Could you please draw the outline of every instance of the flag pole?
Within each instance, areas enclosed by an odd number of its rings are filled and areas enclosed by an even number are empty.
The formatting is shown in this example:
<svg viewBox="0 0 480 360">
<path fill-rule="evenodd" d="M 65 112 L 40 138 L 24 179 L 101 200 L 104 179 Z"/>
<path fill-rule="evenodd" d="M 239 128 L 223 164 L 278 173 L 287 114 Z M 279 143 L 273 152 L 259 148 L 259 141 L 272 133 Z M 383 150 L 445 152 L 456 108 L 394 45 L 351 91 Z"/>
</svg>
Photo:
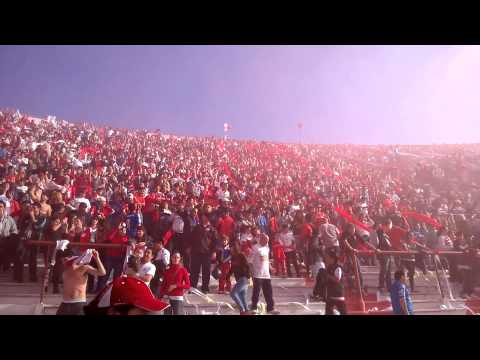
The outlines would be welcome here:
<svg viewBox="0 0 480 360">
<path fill-rule="evenodd" d="M 297 125 L 299 132 L 298 131 L 299 139 L 299 143 L 301 146 L 302 142 L 302 135 L 303 123 L 301 122 L 300 121 Z"/>
</svg>

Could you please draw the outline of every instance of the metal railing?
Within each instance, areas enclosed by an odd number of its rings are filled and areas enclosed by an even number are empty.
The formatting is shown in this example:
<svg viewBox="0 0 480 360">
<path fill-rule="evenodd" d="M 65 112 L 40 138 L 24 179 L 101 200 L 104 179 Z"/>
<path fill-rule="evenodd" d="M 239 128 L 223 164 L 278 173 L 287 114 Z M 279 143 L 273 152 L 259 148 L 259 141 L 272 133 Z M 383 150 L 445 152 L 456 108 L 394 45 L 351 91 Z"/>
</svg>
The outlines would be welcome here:
<svg viewBox="0 0 480 360">
<path fill-rule="evenodd" d="M 363 290 L 361 287 L 360 275 L 358 271 L 358 257 L 370 257 L 379 255 L 394 256 L 404 256 L 421 254 L 434 256 L 435 273 L 442 302 L 447 302 L 449 307 L 451 307 L 450 301 L 454 300 L 450 285 L 448 282 L 447 276 L 444 268 L 438 256 L 444 255 L 449 256 L 465 256 L 466 252 L 443 250 L 434 251 L 436 250 L 408 251 L 382 251 L 378 252 L 367 250 L 356 250 L 355 252 L 351 252 L 349 255 L 351 259 L 354 271 L 356 289 L 358 292 L 358 301 L 362 312 L 366 312 L 366 307 L 363 295 Z M 439 273 L 442 272 L 447 283 L 447 289 L 444 289 Z M 448 297 L 447 297 L 444 290 L 448 290 Z M 476 257 L 480 257 L 480 254 L 476 253 Z"/>
<path fill-rule="evenodd" d="M 367 312 L 361 284 L 358 262 L 358 257 L 370 257 L 379 255 L 394 256 L 401 256 L 421 254 L 437 256 L 441 255 L 454 256 L 462 256 L 466 255 L 464 252 L 443 250 L 437 251 L 430 250 L 414 251 L 382 251 L 378 253 L 372 250 L 357 250 L 349 254 L 354 269 L 355 287 L 358 292 L 358 301 L 361 311 L 365 313 Z M 56 242 L 50 241 L 36 241 L 30 240 L 25 243 L 29 246 L 47 247 L 49 257 L 51 260 L 49 264 L 45 264 L 44 280 L 48 285 L 48 277 L 50 272 L 55 264 L 55 256 L 53 256 L 55 252 Z M 129 245 L 125 244 L 95 243 L 89 243 L 69 242 L 68 247 L 84 248 L 107 249 L 118 249 L 122 248 L 127 249 Z M 447 288 L 450 300 L 445 295 L 445 291 L 440 280 L 439 274 L 441 271 L 446 279 L 445 270 L 439 260 L 440 269 L 436 261 L 434 261 L 436 269 L 436 278 L 439 285 L 439 290 L 443 301 L 454 300 L 451 289 Z M 209 301 L 205 297 L 204 300 L 208 303 L 212 303 L 218 306 L 216 313 L 219 313 L 220 307 L 226 307 L 230 309 L 231 305 L 225 302 Z M 42 283 L 40 298 L 40 303 L 48 307 L 43 303 L 45 288 L 45 283 Z M 198 308 L 193 304 L 188 304 L 194 306 L 198 313 Z M 480 253 L 475 256 L 480 258 Z M 49 249 L 54 248 L 51 253 Z M 303 308 L 306 305 L 301 304 Z M 195 294 L 201 297 L 201 295 Z"/>
</svg>

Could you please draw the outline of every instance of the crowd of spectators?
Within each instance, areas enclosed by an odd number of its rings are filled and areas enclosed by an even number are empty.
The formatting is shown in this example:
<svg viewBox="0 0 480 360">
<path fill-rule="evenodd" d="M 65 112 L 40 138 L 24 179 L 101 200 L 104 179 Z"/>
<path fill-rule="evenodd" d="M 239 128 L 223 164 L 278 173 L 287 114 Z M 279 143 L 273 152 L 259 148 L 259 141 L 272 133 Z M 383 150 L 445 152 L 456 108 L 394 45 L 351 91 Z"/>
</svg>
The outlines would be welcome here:
<svg viewBox="0 0 480 360">
<path fill-rule="evenodd" d="M 122 129 L 61 121 L 53 118 L 39 119 L 5 110 L 0 113 L 0 257 L 2 270 L 12 272 L 15 281 L 23 282 L 23 265 L 29 263 L 29 281 L 37 281 L 37 257 L 48 261 L 48 253 L 42 248 L 24 246 L 27 240 L 37 240 L 127 244 L 144 246 L 142 258 L 149 249 L 148 267 L 139 276 L 147 282 L 156 296 L 169 295 L 180 301 L 183 291 L 165 284 L 164 278 L 173 283 L 182 276 L 184 289 L 200 286 L 203 293 L 232 291 L 232 274 L 238 279 L 253 276 L 245 270 L 232 269 L 232 249 L 235 256 L 234 263 L 244 263 L 237 256 L 243 254 L 253 271 L 254 293 L 258 300 L 259 289 L 268 294 L 271 290 L 270 273 L 279 276 L 317 277 L 326 251 L 336 250 L 347 274 L 352 272 L 352 265 L 342 256 L 349 251 L 375 250 L 382 269 L 379 288 L 389 287 L 392 265 L 408 264 L 408 259 L 395 259 L 381 255 L 381 250 L 426 249 L 455 249 L 469 254 L 480 246 L 480 190 L 475 180 L 480 178 L 480 145 L 369 146 L 365 145 L 306 145 L 200 137 L 178 137 L 155 131 Z M 452 281 L 463 282 L 465 295 L 472 295 L 477 282 L 478 268 L 474 257 L 443 258 Z M 89 292 L 98 292 L 105 286 L 111 274 L 117 278 L 128 266 L 130 253 L 122 249 L 100 250 L 107 274 L 97 279 L 89 279 Z M 53 291 L 58 293 L 61 280 L 62 266 L 59 260 L 52 274 Z M 415 256 L 415 265 L 426 273 L 430 265 L 428 256 Z M 245 313 L 249 310 L 239 297 L 247 281 L 242 279 L 242 289 L 234 286 L 236 302 Z M 210 273 L 220 278 L 220 289 L 210 289 Z M 369 257 L 359 261 L 363 264 L 375 263 L 375 258 Z M 186 271 L 172 271 L 180 261 Z M 265 258 L 272 266 L 263 269 Z M 174 304 L 175 311 L 181 311 L 181 306 Z M 273 311 L 273 299 L 268 310 Z"/>
</svg>

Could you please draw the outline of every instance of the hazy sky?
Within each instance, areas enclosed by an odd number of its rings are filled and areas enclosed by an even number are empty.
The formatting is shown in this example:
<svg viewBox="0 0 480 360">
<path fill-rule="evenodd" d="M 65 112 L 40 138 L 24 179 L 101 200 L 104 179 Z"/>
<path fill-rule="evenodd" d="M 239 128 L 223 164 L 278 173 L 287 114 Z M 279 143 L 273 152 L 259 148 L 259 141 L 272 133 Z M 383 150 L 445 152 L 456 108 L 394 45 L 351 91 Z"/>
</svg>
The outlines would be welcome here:
<svg viewBox="0 0 480 360">
<path fill-rule="evenodd" d="M 74 121 L 84 121 L 123 127 L 160 129 L 164 132 L 183 135 L 223 135 L 223 122 L 232 123 L 231 137 L 294 142 L 299 140 L 298 122 L 304 122 L 303 141 L 319 143 L 435 143 L 479 142 L 480 132 L 476 130 L 480 115 L 480 47 L 476 46 L 0 46 L 0 107 L 16 108 L 36 116 L 55 115 L 59 118 Z"/>
</svg>

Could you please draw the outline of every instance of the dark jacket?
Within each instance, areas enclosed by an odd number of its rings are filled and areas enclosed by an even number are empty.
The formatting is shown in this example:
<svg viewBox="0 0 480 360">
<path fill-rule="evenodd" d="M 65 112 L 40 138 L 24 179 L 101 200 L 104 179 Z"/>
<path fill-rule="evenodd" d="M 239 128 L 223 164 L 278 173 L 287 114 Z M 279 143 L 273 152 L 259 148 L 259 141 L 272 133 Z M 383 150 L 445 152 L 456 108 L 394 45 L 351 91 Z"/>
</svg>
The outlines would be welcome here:
<svg viewBox="0 0 480 360">
<path fill-rule="evenodd" d="M 215 252 L 217 244 L 217 238 L 218 240 L 217 232 L 210 224 L 206 227 L 200 224 L 193 229 L 192 238 L 192 253 L 207 254 Z"/>
<path fill-rule="evenodd" d="M 337 264 L 327 266 L 326 271 L 326 286 L 327 298 L 336 298 L 345 297 L 344 292 L 343 277 L 338 281 L 335 277 L 335 270 L 338 268 L 342 268 Z"/>
<path fill-rule="evenodd" d="M 377 231 L 378 239 L 378 248 L 383 251 L 387 251 L 392 249 L 390 238 L 382 229 L 381 229 Z"/>
<path fill-rule="evenodd" d="M 249 265 L 245 255 L 240 253 L 240 254 L 232 256 L 231 267 L 231 269 L 228 275 L 229 278 L 233 273 L 236 281 L 243 277 L 250 278 L 252 277 Z"/>
</svg>

